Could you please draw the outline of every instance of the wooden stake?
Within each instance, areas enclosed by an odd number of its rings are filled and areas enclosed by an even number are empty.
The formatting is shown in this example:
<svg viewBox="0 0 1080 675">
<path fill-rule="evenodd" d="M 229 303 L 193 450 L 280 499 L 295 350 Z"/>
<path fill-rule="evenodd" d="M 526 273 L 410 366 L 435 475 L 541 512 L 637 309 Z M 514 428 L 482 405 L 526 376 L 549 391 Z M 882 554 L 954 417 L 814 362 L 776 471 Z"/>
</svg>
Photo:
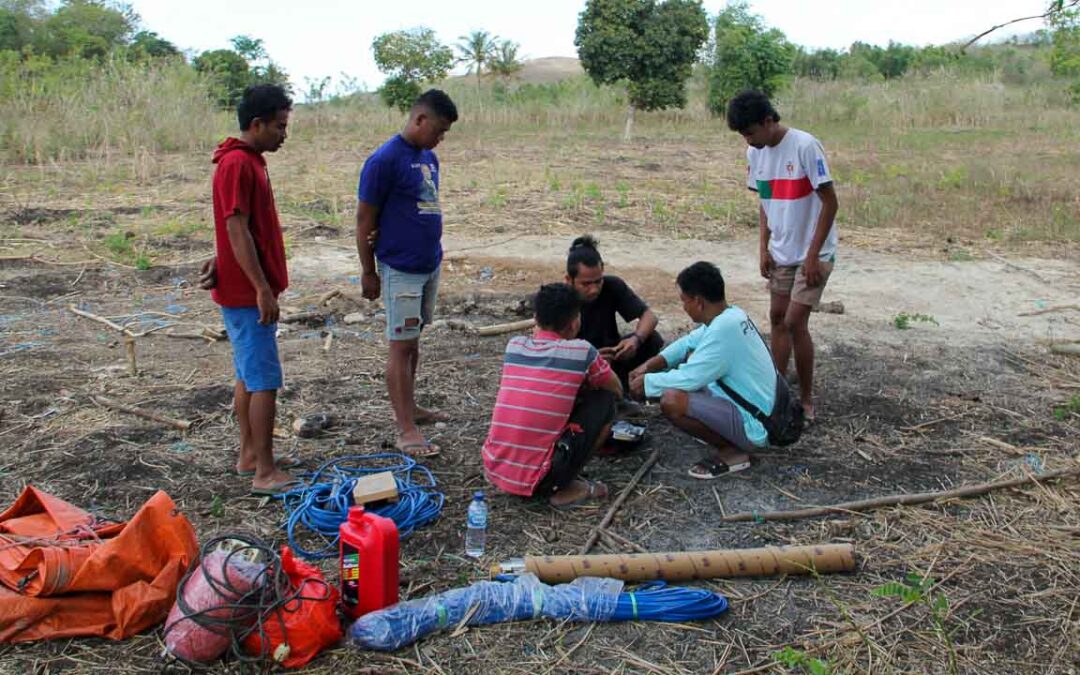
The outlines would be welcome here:
<svg viewBox="0 0 1080 675">
<path fill-rule="evenodd" d="M 127 355 L 130 373 L 133 377 L 138 375 L 136 356 L 136 350 L 135 339 L 132 335 L 124 333 L 124 344 Z"/>
<path fill-rule="evenodd" d="M 133 335 L 130 331 L 116 323 L 98 315 L 79 309 L 74 305 L 69 305 L 69 311 L 77 315 L 103 324 L 113 329 L 126 335 Z"/>
<path fill-rule="evenodd" d="M 532 328 L 535 324 L 535 319 L 527 319 L 513 322 L 480 327 L 476 329 L 477 335 L 484 336 L 491 336 L 520 331 Z"/>
<path fill-rule="evenodd" d="M 180 420 L 142 409 L 129 406 L 103 396 L 97 395 L 91 397 L 94 402 L 105 407 L 154 421 L 185 431 L 191 427 L 192 423 L 185 420 Z"/>
<path fill-rule="evenodd" d="M 991 491 L 1074 476 L 1080 474 L 1080 466 L 1017 479 L 979 484 L 947 491 L 898 495 L 841 503 L 830 506 L 816 507 L 796 510 L 759 513 L 745 512 L 721 518 L 719 522 L 738 522 L 772 520 L 795 520 L 835 513 L 846 513 L 870 510 L 887 506 L 919 504 L 934 501 L 982 495 Z"/>
<path fill-rule="evenodd" d="M 605 530 L 622 504 L 636 485 L 645 474 L 659 459 L 661 448 L 657 447 L 637 471 L 604 516 L 601 522 L 592 532 L 580 551 L 581 555 L 588 554 L 599 538 L 601 531 Z"/>
</svg>

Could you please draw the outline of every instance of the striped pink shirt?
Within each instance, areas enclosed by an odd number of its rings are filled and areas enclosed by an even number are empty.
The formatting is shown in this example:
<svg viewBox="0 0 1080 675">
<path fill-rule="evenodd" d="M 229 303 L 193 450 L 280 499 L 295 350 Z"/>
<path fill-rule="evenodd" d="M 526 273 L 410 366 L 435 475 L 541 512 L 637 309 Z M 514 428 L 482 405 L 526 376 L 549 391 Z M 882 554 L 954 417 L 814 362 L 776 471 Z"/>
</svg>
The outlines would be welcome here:
<svg viewBox="0 0 1080 675">
<path fill-rule="evenodd" d="M 565 429 L 580 389 L 585 385 L 600 387 L 612 374 L 609 364 L 599 356 L 595 347 L 583 340 L 564 340 L 553 332 L 538 329 L 532 337 L 519 336 L 511 339 L 506 349 L 499 391 L 493 412 L 490 430 L 482 450 L 486 475 L 489 481 L 505 492 L 526 496 L 532 495 L 536 486 L 549 471 L 554 444 Z"/>
</svg>

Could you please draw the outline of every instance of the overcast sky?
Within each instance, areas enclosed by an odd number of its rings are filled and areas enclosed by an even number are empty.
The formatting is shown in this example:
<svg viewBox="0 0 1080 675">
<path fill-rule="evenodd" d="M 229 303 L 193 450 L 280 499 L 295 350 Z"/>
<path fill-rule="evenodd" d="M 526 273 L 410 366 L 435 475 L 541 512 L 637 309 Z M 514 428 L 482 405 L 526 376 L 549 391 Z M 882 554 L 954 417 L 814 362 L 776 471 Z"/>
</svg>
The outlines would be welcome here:
<svg viewBox="0 0 1080 675">
<path fill-rule="evenodd" d="M 183 48 L 197 51 L 229 47 L 229 37 L 244 33 L 262 39 L 271 57 L 285 68 L 301 91 L 306 79 L 346 73 L 373 89 L 384 79 L 375 66 L 370 47 L 374 37 L 384 32 L 421 25 L 434 29 L 443 42 L 452 43 L 471 30 L 486 30 L 519 43 L 524 57 L 577 56 L 573 41 L 578 15 L 586 3 L 582 0 L 543 0 L 537 3 L 509 0 L 411 0 L 404 2 L 362 0 L 348 3 L 337 0 L 258 0 L 254 3 L 208 0 L 128 0 L 141 16 L 146 27 Z M 843 48 L 855 41 L 884 44 L 891 40 L 917 45 L 938 44 L 968 37 L 1010 19 L 1042 13 L 1047 0 L 906 0 L 902 2 L 878 2 L 874 0 L 834 0 L 827 2 L 800 0 L 755 0 L 750 7 L 770 25 L 784 31 L 791 41 L 805 46 Z M 1030 32 L 1043 26 L 1038 20 L 1018 24 L 1011 32 Z M 717 0 L 703 3 L 711 17 L 727 3 Z"/>
</svg>

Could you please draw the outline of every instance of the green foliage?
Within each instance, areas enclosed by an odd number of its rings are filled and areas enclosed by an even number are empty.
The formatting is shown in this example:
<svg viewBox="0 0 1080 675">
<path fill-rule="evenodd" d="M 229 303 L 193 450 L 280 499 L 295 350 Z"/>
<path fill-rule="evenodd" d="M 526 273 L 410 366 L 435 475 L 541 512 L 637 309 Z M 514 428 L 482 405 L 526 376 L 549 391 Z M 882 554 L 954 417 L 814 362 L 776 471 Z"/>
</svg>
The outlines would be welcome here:
<svg viewBox="0 0 1080 675">
<path fill-rule="evenodd" d="M 771 654 L 774 660 L 790 669 L 798 668 L 811 675 L 831 675 L 833 671 L 828 661 L 811 657 L 801 650 L 794 649 L 790 646 L 786 646 L 782 649 Z"/>
<path fill-rule="evenodd" d="M 467 64 L 467 73 L 475 73 L 478 82 L 485 67 L 489 66 L 494 57 L 497 47 L 497 37 L 482 30 L 476 30 L 467 35 L 460 36 L 455 47 L 458 53 L 457 62 Z"/>
<path fill-rule="evenodd" d="M 669 0 L 659 3 L 654 0 L 589 0 L 579 19 L 575 41 L 583 68 L 597 85 L 626 83 L 630 104 L 636 109 L 655 110 L 686 106 L 686 83 L 697 55 L 708 34 L 707 16 L 698 0 Z"/>
<path fill-rule="evenodd" d="M 139 19 L 129 8 L 116 8 L 101 0 L 65 0 L 57 10 L 45 19 L 37 40 L 37 52 L 55 57 L 72 56 L 83 58 L 102 58 L 114 48 L 126 43 Z"/>
<path fill-rule="evenodd" d="M 1049 61 L 1051 71 L 1055 76 L 1072 78 L 1080 76 L 1080 10 L 1075 8 L 1056 13 L 1051 16 L 1050 23 L 1052 31 L 1052 43 Z"/>
<path fill-rule="evenodd" d="M 402 112 L 408 112 L 413 102 L 422 94 L 422 87 L 418 82 L 405 79 L 401 76 L 394 76 L 387 79 L 379 90 L 379 95 L 388 107 L 396 107 Z"/>
<path fill-rule="evenodd" d="M 179 49 L 171 42 L 162 38 L 155 32 L 143 30 L 136 33 L 132 39 L 128 49 L 132 57 L 137 59 L 172 58 L 181 56 Z"/>
<path fill-rule="evenodd" d="M 1054 407 L 1053 414 L 1055 418 L 1060 421 L 1064 421 L 1070 416 L 1076 414 L 1080 414 L 1080 394 L 1072 396 L 1069 401 L 1062 405 Z"/>
<path fill-rule="evenodd" d="M 957 656 L 952 639 L 953 630 L 948 630 L 945 624 L 948 617 L 950 605 L 948 597 L 943 593 L 935 592 L 933 578 L 915 573 L 909 573 L 904 582 L 889 582 L 878 587 L 871 591 L 871 595 L 877 597 L 897 597 L 907 604 L 921 603 L 927 608 L 933 623 L 935 631 L 947 649 L 949 673 L 958 673 Z"/>
<path fill-rule="evenodd" d="M 195 70 L 206 77 L 210 83 L 213 98 L 218 105 L 224 108 L 234 106 L 252 79 L 252 73 L 246 60 L 237 52 L 226 49 L 218 49 L 204 52 L 193 59 L 192 64 Z"/>
<path fill-rule="evenodd" d="M 390 76 L 379 91 L 381 99 L 388 105 L 406 111 L 421 91 L 421 83 L 445 78 L 454 62 L 453 50 L 439 42 L 433 30 L 421 27 L 413 29 L 390 32 L 377 36 L 372 43 L 373 56 L 379 70 Z"/>
<path fill-rule="evenodd" d="M 510 40 L 502 40 L 498 45 L 489 62 L 489 67 L 492 73 L 498 77 L 509 78 L 514 76 L 523 68 L 523 64 L 519 58 L 519 53 L 520 45 Z"/>
<path fill-rule="evenodd" d="M 709 84 L 709 108 L 714 114 L 723 115 L 729 99 L 741 90 L 750 88 L 760 90 L 770 97 L 783 87 L 791 77 L 797 50 L 778 29 L 766 29 L 761 18 L 750 13 L 748 5 L 740 2 L 727 6 L 717 17 L 715 23 L 715 46 Z"/>
<path fill-rule="evenodd" d="M 841 65 L 846 55 L 835 49 L 824 49 L 808 51 L 801 47 L 797 47 L 792 66 L 794 75 L 824 81 L 835 80 L 840 75 Z"/>
<path fill-rule="evenodd" d="M 916 322 L 932 324 L 936 326 L 939 325 L 937 321 L 933 316 L 916 313 L 902 312 L 894 316 L 893 321 L 894 326 L 899 330 L 906 330 L 912 327 L 912 323 Z"/>
</svg>

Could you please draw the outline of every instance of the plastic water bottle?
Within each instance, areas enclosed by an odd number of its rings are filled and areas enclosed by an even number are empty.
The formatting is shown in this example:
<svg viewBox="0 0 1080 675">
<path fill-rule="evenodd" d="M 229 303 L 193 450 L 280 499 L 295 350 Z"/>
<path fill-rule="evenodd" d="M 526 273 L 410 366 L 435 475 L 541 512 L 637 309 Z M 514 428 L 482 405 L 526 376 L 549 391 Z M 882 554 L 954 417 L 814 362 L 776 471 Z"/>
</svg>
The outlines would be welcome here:
<svg viewBox="0 0 1080 675">
<path fill-rule="evenodd" d="M 467 527 L 465 547 L 466 555 L 476 558 L 483 557 L 486 541 L 486 533 L 488 517 L 488 507 L 483 491 L 476 491 L 468 508 L 467 515 Z"/>
</svg>

